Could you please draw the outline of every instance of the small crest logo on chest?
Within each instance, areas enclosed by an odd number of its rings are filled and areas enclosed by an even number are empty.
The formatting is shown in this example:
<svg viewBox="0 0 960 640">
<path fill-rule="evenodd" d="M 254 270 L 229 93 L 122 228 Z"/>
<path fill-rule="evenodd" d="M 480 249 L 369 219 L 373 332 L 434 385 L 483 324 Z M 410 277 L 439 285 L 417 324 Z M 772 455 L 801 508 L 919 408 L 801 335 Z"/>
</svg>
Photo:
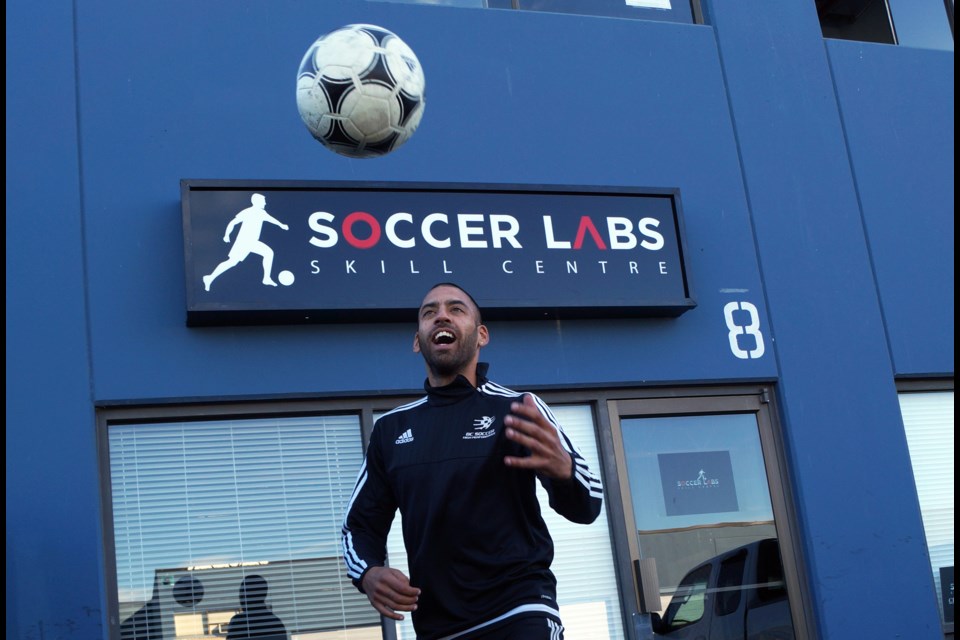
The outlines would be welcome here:
<svg viewBox="0 0 960 640">
<path fill-rule="evenodd" d="M 496 429 L 491 429 L 496 420 L 496 416 L 483 416 L 473 420 L 473 430 L 465 433 L 463 439 L 468 440 L 483 439 L 496 435 Z"/>
</svg>

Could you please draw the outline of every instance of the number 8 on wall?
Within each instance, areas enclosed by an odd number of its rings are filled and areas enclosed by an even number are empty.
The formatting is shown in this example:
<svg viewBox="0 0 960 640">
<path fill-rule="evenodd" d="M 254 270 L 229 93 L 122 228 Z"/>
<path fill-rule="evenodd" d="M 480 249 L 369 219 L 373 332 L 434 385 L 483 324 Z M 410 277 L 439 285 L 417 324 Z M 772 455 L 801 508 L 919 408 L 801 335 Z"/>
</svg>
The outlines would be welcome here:
<svg viewBox="0 0 960 640">
<path fill-rule="evenodd" d="M 736 357 L 742 359 L 759 359 L 765 352 L 763 336 L 759 329 L 759 315 L 755 305 L 745 301 L 728 302 L 724 307 L 724 313 L 726 325 L 729 330 L 728 337 L 731 350 Z M 752 336 L 755 341 L 755 347 L 751 349 L 742 349 L 740 340 L 740 336 Z M 734 315 L 737 311 L 745 312 L 749 318 L 749 324 L 737 324 Z"/>
</svg>

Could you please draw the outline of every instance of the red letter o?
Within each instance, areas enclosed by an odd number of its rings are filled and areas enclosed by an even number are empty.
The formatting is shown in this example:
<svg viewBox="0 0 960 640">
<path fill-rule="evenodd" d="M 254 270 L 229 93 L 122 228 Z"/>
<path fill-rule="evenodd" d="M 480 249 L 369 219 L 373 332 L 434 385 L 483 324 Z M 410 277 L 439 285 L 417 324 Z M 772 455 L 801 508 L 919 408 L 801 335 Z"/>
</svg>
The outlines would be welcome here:
<svg viewBox="0 0 960 640">
<path fill-rule="evenodd" d="M 360 249 L 367 249 L 371 248 L 377 244 L 381 236 L 381 228 L 377 220 L 371 214 L 357 211 L 350 214 L 345 218 L 342 227 L 343 235 L 347 242 L 353 246 Z M 353 223 L 361 219 L 368 224 L 371 230 L 370 236 L 364 240 L 359 239 L 353 234 L 352 229 Z"/>
</svg>

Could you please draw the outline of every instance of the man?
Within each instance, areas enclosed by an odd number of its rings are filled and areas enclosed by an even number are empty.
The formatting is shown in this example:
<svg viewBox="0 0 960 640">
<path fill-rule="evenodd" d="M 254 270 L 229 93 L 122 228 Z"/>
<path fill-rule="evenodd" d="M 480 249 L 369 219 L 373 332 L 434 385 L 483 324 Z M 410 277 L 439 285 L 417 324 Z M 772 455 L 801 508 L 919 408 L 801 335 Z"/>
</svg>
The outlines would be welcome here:
<svg viewBox="0 0 960 640">
<path fill-rule="evenodd" d="M 601 485 L 539 397 L 513 392 L 486 379 L 487 364 L 479 362 L 480 349 L 489 343 L 489 332 L 472 297 L 456 284 L 444 283 L 431 288 L 421 303 L 413 350 L 423 356 L 427 371 L 426 396 L 383 415 L 376 423 L 343 526 L 344 559 L 353 582 L 383 616 L 400 621 L 410 611 L 418 638 L 425 640 L 561 640 L 562 632 L 556 599 L 556 580 L 550 569 L 554 544 L 541 516 L 535 492 L 538 479 L 549 493 L 551 507 L 571 521 L 588 524 L 598 517 L 602 498 Z M 410 577 L 385 565 L 387 535 L 397 508 L 402 513 L 404 542 L 409 557 Z"/>
</svg>

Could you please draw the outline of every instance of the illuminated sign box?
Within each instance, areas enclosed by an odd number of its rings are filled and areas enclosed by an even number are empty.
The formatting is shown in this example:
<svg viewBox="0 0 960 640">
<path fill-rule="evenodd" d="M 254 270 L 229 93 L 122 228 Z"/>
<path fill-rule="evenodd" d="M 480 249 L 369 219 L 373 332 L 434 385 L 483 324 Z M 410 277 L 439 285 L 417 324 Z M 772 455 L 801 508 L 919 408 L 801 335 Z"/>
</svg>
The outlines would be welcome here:
<svg viewBox="0 0 960 640">
<path fill-rule="evenodd" d="M 571 318 L 677 316 L 695 306 L 687 274 L 679 194 L 676 190 L 507 185 L 182 180 L 181 184 L 188 325 L 206 325 L 341 322 L 411 321 L 427 288 L 440 282 L 456 282 L 474 295 L 487 319 Z"/>
</svg>

